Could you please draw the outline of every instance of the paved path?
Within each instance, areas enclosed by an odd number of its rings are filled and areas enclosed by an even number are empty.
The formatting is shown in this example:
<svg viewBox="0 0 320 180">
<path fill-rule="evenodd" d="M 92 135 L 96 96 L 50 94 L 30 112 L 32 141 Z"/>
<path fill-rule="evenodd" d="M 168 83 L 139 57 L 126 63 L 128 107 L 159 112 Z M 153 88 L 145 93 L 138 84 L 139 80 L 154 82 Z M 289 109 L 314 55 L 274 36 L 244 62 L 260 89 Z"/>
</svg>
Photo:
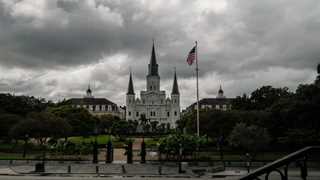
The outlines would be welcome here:
<svg viewBox="0 0 320 180">
<path fill-rule="evenodd" d="M 181 177 L 179 178 L 159 177 L 92 177 L 55 177 L 37 176 L 0 176 L 0 180 L 119 180 L 117 179 L 126 180 L 178 180 L 194 180 L 192 179 L 199 180 L 212 180 L 217 179 L 215 178 L 208 177 L 204 178 L 185 178 Z M 229 177 L 225 178 L 217 178 L 219 180 L 236 180 L 240 178 L 238 177 Z M 308 177 L 308 180 L 319 180 L 319 177 Z M 290 177 L 290 180 L 301 180 L 300 178 L 296 177 Z M 276 180 L 281 179 L 273 177 L 269 179 Z"/>
<path fill-rule="evenodd" d="M 0 168 L 0 174 L 3 175 L 17 175 L 16 171 L 15 173 L 11 168 L 2 168 L 4 167 Z"/>
</svg>

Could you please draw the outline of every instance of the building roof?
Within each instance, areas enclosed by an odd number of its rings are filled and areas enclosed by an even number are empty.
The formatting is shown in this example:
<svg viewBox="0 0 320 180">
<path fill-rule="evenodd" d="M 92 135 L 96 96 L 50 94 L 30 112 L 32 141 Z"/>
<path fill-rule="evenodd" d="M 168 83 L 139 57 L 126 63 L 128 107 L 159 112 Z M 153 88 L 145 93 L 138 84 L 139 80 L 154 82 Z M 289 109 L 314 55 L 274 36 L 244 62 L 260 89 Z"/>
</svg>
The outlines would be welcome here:
<svg viewBox="0 0 320 180">
<path fill-rule="evenodd" d="M 68 100 L 71 104 L 80 105 L 115 105 L 116 107 L 116 104 L 112 102 L 105 98 L 72 98 Z"/>
<path fill-rule="evenodd" d="M 174 74 L 174 79 L 172 93 L 170 94 L 179 94 L 179 90 L 177 81 L 176 72 L 176 70 Z"/>
<path fill-rule="evenodd" d="M 202 99 L 198 102 L 201 104 L 209 104 L 213 105 L 218 104 L 218 105 L 222 104 L 231 103 L 231 101 L 234 99 L 230 98 L 205 98 L 203 99 Z"/>
<path fill-rule="evenodd" d="M 199 106 L 204 105 L 213 105 L 211 106 L 220 105 L 231 104 L 231 101 L 234 99 L 232 98 L 204 98 L 199 101 Z M 196 106 L 196 102 L 194 103 L 187 108 L 187 109 L 192 108 L 195 106 Z"/>
</svg>

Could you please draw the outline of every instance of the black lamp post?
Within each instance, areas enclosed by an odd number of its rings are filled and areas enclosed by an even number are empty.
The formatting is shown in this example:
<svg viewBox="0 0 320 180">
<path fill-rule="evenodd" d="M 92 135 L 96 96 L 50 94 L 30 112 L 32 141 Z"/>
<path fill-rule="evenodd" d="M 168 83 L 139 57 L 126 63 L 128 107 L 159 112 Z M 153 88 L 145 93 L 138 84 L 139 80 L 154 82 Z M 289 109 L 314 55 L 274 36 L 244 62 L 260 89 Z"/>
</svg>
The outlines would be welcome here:
<svg viewBox="0 0 320 180">
<path fill-rule="evenodd" d="M 178 154 L 179 161 L 179 165 L 178 169 L 179 173 L 184 173 L 184 171 L 182 169 L 182 156 L 183 148 L 182 150 L 182 145 L 180 142 L 179 147 L 179 156 Z"/>
<path fill-rule="evenodd" d="M 96 125 L 95 124 L 94 134 L 95 138 L 93 146 L 93 163 L 98 163 L 98 145 L 97 140 L 98 130 Z"/>
<path fill-rule="evenodd" d="M 141 154 L 140 152 L 141 158 L 141 163 L 145 163 L 146 161 L 146 146 L 144 141 L 144 137 L 143 136 L 143 140 L 141 144 Z"/>
<path fill-rule="evenodd" d="M 113 159 L 113 150 L 111 138 L 110 138 L 107 144 L 107 150 L 106 163 L 112 163 Z"/>
<path fill-rule="evenodd" d="M 26 156 L 27 144 L 29 136 L 28 134 L 25 134 L 24 139 L 24 145 L 23 154 L 23 158 L 27 157 Z"/>
<path fill-rule="evenodd" d="M 220 154 L 220 159 L 223 164 L 223 168 L 225 169 L 225 166 L 223 154 L 223 140 L 224 142 L 223 138 L 224 140 L 223 136 L 220 136 L 218 140 L 217 147 Z"/>
</svg>

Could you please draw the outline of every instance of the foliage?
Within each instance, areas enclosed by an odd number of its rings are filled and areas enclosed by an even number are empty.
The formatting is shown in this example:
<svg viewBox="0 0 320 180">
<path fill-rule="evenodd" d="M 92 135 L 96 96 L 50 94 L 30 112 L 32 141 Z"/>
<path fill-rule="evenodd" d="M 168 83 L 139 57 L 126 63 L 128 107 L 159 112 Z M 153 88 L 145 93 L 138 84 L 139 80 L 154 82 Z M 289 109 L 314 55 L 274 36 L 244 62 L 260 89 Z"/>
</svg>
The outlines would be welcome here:
<svg viewBox="0 0 320 180">
<path fill-rule="evenodd" d="M 263 150 L 266 146 L 267 148 L 269 141 L 270 143 L 270 137 L 268 131 L 264 128 L 254 125 L 247 126 L 245 123 L 237 123 L 233 129 L 228 139 L 230 145 L 239 148 L 243 149 L 248 152 L 252 152 L 255 153 L 260 150 Z"/>
<path fill-rule="evenodd" d="M 199 137 L 195 135 L 184 134 L 176 133 L 177 134 L 172 134 L 165 136 L 167 137 L 160 138 L 159 143 L 159 151 L 164 154 L 171 155 L 177 158 L 181 148 L 183 156 L 184 155 L 190 155 L 194 152 L 196 152 L 198 148 L 207 144 L 207 138 L 204 136 Z"/>
<path fill-rule="evenodd" d="M 261 125 L 267 121 L 270 117 L 270 113 L 263 111 L 225 111 L 213 110 L 211 111 L 200 111 L 200 133 L 205 134 L 214 139 L 221 136 L 227 137 L 229 135 L 236 123 L 241 122 L 248 124 Z M 186 128 L 187 132 L 192 133 L 196 133 L 196 120 L 195 116 L 196 116 L 195 111 L 188 113 L 183 115 L 180 121 L 178 121 L 178 128 L 181 129 Z"/>
<path fill-rule="evenodd" d="M 108 114 L 109 115 L 105 115 L 98 117 L 98 126 L 99 132 L 107 133 L 111 133 L 111 128 L 114 122 L 115 123 L 117 121 L 121 120 L 120 119 L 119 117 Z"/>
<path fill-rule="evenodd" d="M 289 130 L 285 132 L 283 137 L 279 137 L 279 142 L 284 145 L 288 145 L 291 147 L 301 148 L 307 146 L 314 145 L 318 145 L 320 142 L 320 133 L 314 130 L 306 129 L 300 129 L 296 128 L 298 129 L 289 129 Z"/>
<path fill-rule="evenodd" d="M 283 98 L 287 98 L 292 96 L 292 94 L 287 87 L 281 88 L 275 88 L 271 86 L 263 86 L 252 92 L 250 97 L 247 97 L 245 94 L 241 97 L 238 96 L 234 101 L 233 99 L 232 105 L 233 109 L 246 110 L 265 110 L 269 108 L 276 102 Z"/>
<path fill-rule="evenodd" d="M 27 96 L 16 96 L 9 94 L 0 94 L 0 106 L 2 110 L 3 111 L 11 114 L 15 114 L 21 116 L 26 116 L 28 113 L 33 112 L 40 112 L 45 110 L 50 102 L 46 102 L 45 99 L 39 98 L 41 99 L 38 99 L 32 96 L 31 97 Z"/>
<path fill-rule="evenodd" d="M 45 112 L 41 112 L 39 113 L 30 113 L 27 117 L 27 119 L 16 124 L 10 131 L 11 136 L 17 139 L 22 138 L 24 138 L 26 134 L 27 135 L 32 138 L 38 139 L 38 143 L 44 145 L 49 137 L 55 138 L 68 136 L 71 131 L 71 127 L 70 126 L 64 119 L 57 117 L 50 113 Z"/>
<path fill-rule="evenodd" d="M 0 114 L 0 138 L 7 138 L 8 136 L 9 131 L 14 125 L 23 120 L 24 119 L 20 116 L 13 114 Z"/>
<path fill-rule="evenodd" d="M 130 127 L 128 122 L 124 120 L 118 120 L 120 121 L 116 121 L 112 124 L 111 128 L 111 132 L 114 136 L 115 135 L 119 136 L 124 135 L 129 133 L 129 127 Z"/>
<path fill-rule="evenodd" d="M 93 145 L 88 143 L 82 143 L 78 144 L 68 141 L 58 141 L 58 142 L 50 147 L 51 152 L 53 153 L 57 153 L 69 155 L 86 155 L 91 153 L 93 148 Z"/>
<path fill-rule="evenodd" d="M 72 133 L 78 135 L 85 135 L 92 134 L 93 132 L 98 119 L 90 114 L 86 109 L 80 108 L 75 108 L 68 105 L 64 105 L 66 106 L 54 107 L 50 108 L 49 111 L 50 112 L 59 117 L 64 119 L 71 125 L 72 129 Z"/>
</svg>

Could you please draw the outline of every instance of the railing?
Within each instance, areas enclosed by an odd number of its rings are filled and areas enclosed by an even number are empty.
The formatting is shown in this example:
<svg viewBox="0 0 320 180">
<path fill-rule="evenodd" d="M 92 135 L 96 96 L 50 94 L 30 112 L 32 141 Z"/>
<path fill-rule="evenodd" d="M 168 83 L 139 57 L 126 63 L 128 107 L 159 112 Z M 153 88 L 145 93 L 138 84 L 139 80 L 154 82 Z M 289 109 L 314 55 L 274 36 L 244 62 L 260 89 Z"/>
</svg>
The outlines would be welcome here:
<svg viewBox="0 0 320 180">
<path fill-rule="evenodd" d="M 306 147 L 302 149 L 288 155 L 280 159 L 270 163 L 264 166 L 253 171 L 240 179 L 241 180 L 261 180 L 260 177 L 261 176 L 265 175 L 265 180 L 268 180 L 270 175 L 272 172 L 276 172 L 281 176 L 281 180 L 288 180 L 288 169 L 290 164 L 295 163 L 297 164 L 300 169 L 300 173 L 302 180 L 306 180 L 308 173 L 307 165 L 307 161 L 308 155 L 309 155 L 313 152 L 318 151 L 320 150 L 320 146 L 309 146 L 311 147 Z"/>
</svg>

